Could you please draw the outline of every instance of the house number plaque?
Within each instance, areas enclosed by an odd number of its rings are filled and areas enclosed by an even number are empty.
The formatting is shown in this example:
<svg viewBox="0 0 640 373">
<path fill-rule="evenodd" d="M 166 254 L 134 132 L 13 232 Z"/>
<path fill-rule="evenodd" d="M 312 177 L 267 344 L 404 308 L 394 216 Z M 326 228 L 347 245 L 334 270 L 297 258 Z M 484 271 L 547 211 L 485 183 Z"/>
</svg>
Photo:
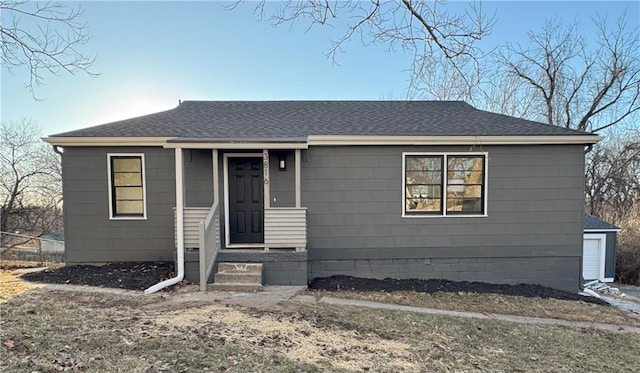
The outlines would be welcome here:
<svg viewBox="0 0 640 373">
<path fill-rule="evenodd" d="M 263 150 L 263 163 L 264 173 L 263 171 L 264 184 L 269 184 L 269 154 L 267 149 Z"/>
</svg>

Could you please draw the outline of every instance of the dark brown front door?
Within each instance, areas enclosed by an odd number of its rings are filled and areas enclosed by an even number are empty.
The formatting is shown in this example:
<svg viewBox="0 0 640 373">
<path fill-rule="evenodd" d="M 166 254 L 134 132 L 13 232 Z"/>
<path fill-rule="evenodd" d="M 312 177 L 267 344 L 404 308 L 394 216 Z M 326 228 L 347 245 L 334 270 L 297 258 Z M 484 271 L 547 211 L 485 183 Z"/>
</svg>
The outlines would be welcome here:
<svg viewBox="0 0 640 373">
<path fill-rule="evenodd" d="M 262 158 L 256 157 L 228 157 L 229 202 L 229 221 L 230 243 L 235 244 L 264 243 L 263 222 L 263 190 Z"/>
</svg>

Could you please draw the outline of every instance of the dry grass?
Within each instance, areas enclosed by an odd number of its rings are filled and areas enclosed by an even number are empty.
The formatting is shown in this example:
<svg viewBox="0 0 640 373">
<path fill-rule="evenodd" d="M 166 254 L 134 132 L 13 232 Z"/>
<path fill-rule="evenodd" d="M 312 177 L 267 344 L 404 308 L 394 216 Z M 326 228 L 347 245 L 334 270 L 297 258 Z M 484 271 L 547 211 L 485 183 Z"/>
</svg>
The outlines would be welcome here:
<svg viewBox="0 0 640 373">
<path fill-rule="evenodd" d="M 523 316 L 560 319 L 571 321 L 597 322 L 640 327 L 640 320 L 631 316 L 626 312 L 613 307 L 603 306 L 584 302 L 553 299 L 532 298 L 495 294 L 455 293 L 441 292 L 430 294 L 415 292 L 392 292 L 394 293 L 345 291 L 335 292 L 313 291 L 311 293 L 317 296 L 328 296 L 369 301 L 448 310 Z"/>
<path fill-rule="evenodd" d="M 22 268 L 34 268 L 38 267 L 59 268 L 64 266 L 64 263 L 50 262 L 27 261 L 17 260 L 8 260 L 4 258 L 0 261 L 0 269 L 6 270 L 10 270 Z"/>
<path fill-rule="evenodd" d="M 36 288 L 43 286 L 41 285 L 28 283 L 23 281 L 19 279 L 20 275 L 12 270 L 0 270 L 0 304 L 4 303 L 13 298 L 29 290 Z"/>
<path fill-rule="evenodd" d="M 492 320 L 478 320 L 317 304 L 289 303 L 287 311 L 265 312 L 213 303 L 183 304 L 178 310 L 166 295 L 149 297 L 107 294 L 58 292 L 36 289 L 17 296 L 1 306 L 0 353 L 3 357 L 0 371 L 50 371 L 63 370 L 95 372 L 116 371 L 141 372 L 159 371 L 282 372 L 373 371 L 379 372 L 456 371 L 636 371 L 640 363 L 640 335 L 548 326 L 524 325 Z"/>
<path fill-rule="evenodd" d="M 412 345 L 410 360 L 419 371 L 447 372 L 452 371 L 533 372 L 636 372 L 640 362 L 640 336 L 636 335 L 533 325 L 522 325 L 505 322 L 455 318 L 442 316 L 430 316 L 398 311 L 364 310 L 360 308 L 300 304 L 298 310 L 309 318 L 313 319 L 318 327 L 352 329 L 364 335 L 374 334 L 384 338 L 406 342 Z"/>
</svg>

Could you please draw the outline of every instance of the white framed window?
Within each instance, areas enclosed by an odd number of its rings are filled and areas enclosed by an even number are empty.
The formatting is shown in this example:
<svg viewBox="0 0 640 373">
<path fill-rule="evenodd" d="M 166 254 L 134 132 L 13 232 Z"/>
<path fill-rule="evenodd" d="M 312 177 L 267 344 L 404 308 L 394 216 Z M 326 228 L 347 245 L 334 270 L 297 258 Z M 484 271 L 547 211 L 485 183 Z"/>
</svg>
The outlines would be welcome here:
<svg viewBox="0 0 640 373">
<path fill-rule="evenodd" d="M 456 216 L 486 216 L 487 186 L 487 153 L 483 152 L 455 153 L 419 153 L 403 153 L 403 217 Z"/>
<path fill-rule="evenodd" d="M 108 190 L 109 198 L 109 219 L 146 219 L 146 189 L 145 166 L 145 159 L 143 153 L 109 153 L 107 156 L 107 163 L 109 186 Z"/>
</svg>

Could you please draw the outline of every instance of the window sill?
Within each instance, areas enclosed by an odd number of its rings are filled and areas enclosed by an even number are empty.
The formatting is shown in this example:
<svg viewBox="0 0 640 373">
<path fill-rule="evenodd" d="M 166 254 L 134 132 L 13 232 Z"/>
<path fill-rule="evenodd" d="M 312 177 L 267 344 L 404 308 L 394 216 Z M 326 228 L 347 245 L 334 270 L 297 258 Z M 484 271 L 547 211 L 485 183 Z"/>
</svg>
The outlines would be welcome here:
<svg viewBox="0 0 640 373">
<path fill-rule="evenodd" d="M 481 214 L 467 215 L 463 214 L 445 215 L 420 214 L 403 214 L 402 213 L 401 218 L 485 218 L 489 216 L 486 214 Z"/>
<path fill-rule="evenodd" d="M 145 216 L 143 217 L 109 217 L 109 220 L 147 220 L 147 217 Z"/>
</svg>

